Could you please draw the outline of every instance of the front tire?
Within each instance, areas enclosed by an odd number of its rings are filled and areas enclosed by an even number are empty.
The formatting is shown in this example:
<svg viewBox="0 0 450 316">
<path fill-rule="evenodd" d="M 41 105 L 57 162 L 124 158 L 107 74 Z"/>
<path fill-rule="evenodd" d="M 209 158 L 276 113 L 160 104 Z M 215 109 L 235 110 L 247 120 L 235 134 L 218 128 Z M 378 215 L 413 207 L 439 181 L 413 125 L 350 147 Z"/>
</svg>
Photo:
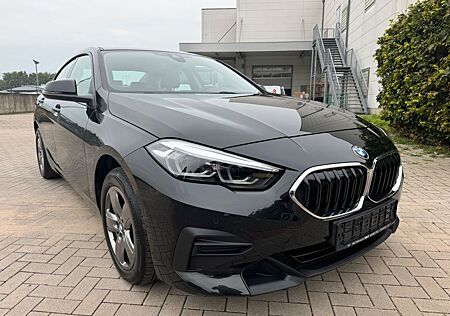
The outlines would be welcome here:
<svg viewBox="0 0 450 316">
<path fill-rule="evenodd" d="M 153 282 L 156 278 L 146 230 L 143 221 L 143 211 L 128 178 L 122 168 L 116 168 L 109 172 L 104 181 L 101 196 L 101 211 L 105 237 L 107 245 L 114 263 L 119 273 L 124 279 L 133 284 L 139 284 L 143 285 Z"/>
<path fill-rule="evenodd" d="M 39 170 L 42 177 L 46 179 L 51 179 L 60 177 L 59 176 L 59 174 L 54 171 L 49 164 L 45 148 L 40 131 L 37 128 L 35 135 L 36 152 L 37 156 Z"/>
</svg>

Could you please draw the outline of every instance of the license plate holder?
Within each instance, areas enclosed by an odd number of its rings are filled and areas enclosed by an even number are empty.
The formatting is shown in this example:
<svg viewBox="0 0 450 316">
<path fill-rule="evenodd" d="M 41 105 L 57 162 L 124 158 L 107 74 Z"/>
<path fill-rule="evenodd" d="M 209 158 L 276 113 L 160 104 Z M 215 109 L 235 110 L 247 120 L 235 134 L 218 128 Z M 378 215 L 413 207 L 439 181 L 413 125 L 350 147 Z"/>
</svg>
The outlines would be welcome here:
<svg viewBox="0 0 450 316">
<path fill-rule="evenodd" d="M 390 201 L 366 211 L 343 219 L 334 221 L 332 224 L 332 235 L 331 242 L 337 251 L 350 247 L 370 238 L 391 226 L 394 222 L 396 218 L 397 201 Z"/>
</svg>

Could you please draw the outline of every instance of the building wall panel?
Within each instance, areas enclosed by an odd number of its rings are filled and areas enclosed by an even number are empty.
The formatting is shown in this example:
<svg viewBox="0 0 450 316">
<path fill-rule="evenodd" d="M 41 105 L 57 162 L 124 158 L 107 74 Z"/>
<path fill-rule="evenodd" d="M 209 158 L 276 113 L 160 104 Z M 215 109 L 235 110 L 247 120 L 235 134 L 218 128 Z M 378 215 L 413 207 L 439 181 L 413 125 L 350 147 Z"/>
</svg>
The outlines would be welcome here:
<svg viewBox="0 0 450 316">
<path fill-rule="evenodd" d="M 236 42 L 236 8 L 225 8 L 223 9 L 202 9 L 202 43 L 218 42 L 220 39 L 220 42 Z"/>
<path fill-rule="evenodd" d="M 319 19 L 321 15 L 322 6 L 321 1 L 315 0 L 287 0 L 281 1 L 259 0 L 237 0 L 237 41 L 247 42 L 258 41 L 267 41 L 312 40 L 312 29 Z"/>
</svg>

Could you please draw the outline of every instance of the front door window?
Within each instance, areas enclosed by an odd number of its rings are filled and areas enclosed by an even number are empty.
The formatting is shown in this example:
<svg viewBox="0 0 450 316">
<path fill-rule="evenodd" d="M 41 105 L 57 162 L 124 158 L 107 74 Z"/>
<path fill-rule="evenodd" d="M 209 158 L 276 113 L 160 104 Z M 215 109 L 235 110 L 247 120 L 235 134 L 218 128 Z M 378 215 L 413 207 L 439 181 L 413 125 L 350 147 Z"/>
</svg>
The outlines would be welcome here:
<svg viewBox="0 0 450 316">
<path fill-rule="evenodd" d="M 77 94 L 81 96 L 82 95 L 86 95 L 90 94 L 90 90 L 92 77 L 92 66 L 90 57 L 86 55 L 80 56 L 77 60 L 75 65 L 70 75 L 69 79 L 72 79 L 76 81 L 77 89 Z"/>
</svg>

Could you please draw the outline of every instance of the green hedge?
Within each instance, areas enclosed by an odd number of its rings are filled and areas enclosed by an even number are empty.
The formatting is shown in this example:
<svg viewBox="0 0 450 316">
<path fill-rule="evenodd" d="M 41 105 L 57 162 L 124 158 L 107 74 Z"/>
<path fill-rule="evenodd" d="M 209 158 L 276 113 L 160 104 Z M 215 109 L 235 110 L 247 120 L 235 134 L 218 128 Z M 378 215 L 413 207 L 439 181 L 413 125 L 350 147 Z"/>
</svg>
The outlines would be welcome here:
<svg viewBox="0 0 450 316">
<path fill-rule="evenodd" d="M 378 65 L 377 73 L 383 88 L 377 98 L 382 108 L 382 117 L 390 122 L 392 126 L 409 135 L 428 143 L 441 144 L 450 144 L 450 24 L 450 0 L 424 0 L 411 6 L 406 14 L 399 15 L 397 20 L 393 22 L 378 41 L 380 46 L 375 55 Z"/>
</svg>

